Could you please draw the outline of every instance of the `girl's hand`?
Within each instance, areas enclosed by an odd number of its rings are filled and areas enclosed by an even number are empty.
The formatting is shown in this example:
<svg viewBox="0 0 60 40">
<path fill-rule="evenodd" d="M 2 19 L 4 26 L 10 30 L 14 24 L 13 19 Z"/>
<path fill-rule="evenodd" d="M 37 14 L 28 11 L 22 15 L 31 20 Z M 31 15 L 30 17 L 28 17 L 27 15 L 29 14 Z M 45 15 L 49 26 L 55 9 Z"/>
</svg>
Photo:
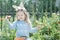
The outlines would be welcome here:
<svg viewBox="0 0 60 40">
<path fill-rule="evenodd" d="M 10 14 L 9 16 L 6 16 L 6 19 L 10 19 L 11 18 Z"/>
<path fill-rule="evenodd" d="M 37 29 L 40 30 L 41 29 L 41 25 L 37 25 Z"/>
<path fill-rule="evenodd" d="M 38 24 L 37 27 L 38 30 L 42 29 L 44 27 L 43 24 Z"/>
</svg>

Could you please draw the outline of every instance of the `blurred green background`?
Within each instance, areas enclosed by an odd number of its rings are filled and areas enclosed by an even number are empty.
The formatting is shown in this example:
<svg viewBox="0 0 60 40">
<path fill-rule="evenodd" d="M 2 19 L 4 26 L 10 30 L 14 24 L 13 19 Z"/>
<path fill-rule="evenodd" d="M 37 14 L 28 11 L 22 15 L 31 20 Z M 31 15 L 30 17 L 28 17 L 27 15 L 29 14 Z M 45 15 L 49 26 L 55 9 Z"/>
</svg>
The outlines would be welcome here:
<svg viewBox="0 0 60 40">
<path fill-rule="evenodd" d="M 16 33 L 15 35 L 16 30 L 14 30 L 9 29 L 8 25 L 9 26 L 4 19 L 6 15 L 10 15 L 13 17 L 9 20 L 12 22 L 15 20 L 15 16 L 16 12 L 14 8 L 13 9 L 12 5 L 17 5 L 18 6 L 19 5 L 21 1 L 25 2 L 24 3 L 25 8 L 26 8 L 30 15 L 30 19 L 34 28 L 35 26 L 39 25 L 41 27 L 39 31 L 33 34 L 30 33 L 30 38 L 31 36 L 32 40 L 60 40 L 60 0 L 5 0 L 0 0 L 0 40 L 14 40 L 14 39 L 16 35 Z"/>
</svg>

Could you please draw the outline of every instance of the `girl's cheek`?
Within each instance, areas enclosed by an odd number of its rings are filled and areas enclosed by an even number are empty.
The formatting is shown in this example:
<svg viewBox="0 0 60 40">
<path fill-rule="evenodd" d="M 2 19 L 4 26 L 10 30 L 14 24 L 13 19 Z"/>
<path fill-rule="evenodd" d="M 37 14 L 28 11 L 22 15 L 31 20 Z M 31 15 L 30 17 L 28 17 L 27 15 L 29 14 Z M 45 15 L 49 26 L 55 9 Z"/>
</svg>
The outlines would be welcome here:
<svg viewBox="0 0 60 40">
<path fill-rule="evenodd" d="M 19 19 L 20 19 L 20 17 L 16 17 Z"/>
<path fill-rule="evenodd" d="M 25 17 L 21 17 L 24 19 L 25 19 Z"/>
</svg>

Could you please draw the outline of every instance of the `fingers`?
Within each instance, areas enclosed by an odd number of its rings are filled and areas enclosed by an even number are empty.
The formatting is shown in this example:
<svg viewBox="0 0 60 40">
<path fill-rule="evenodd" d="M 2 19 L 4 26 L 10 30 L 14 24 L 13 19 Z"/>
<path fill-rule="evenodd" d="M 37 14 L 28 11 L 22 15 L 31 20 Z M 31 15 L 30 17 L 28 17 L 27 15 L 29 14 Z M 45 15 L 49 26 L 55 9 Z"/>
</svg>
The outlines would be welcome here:
<svg viewBox="0 0 60 40">
<path fill-rule="evenodd" d="M 42 29 L 42 26 L 41 25 L 37 25 L 38 30 Z"/>
<path fill-rule="evenodd" d="M 10 19 L 11 18 L 10 14 L 9 17 L 7 14 L 6 19 Z"/>
</svg>

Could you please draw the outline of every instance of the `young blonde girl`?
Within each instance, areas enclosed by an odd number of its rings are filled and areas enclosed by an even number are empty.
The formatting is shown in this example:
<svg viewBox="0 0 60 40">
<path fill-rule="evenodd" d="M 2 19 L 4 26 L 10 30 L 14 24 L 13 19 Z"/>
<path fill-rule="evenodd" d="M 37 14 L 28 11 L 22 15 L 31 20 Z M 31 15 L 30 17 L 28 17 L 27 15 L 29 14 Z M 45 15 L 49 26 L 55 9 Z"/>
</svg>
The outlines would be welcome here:
<svg viewBox="0 0 60 40">
<path fill-rule="evenodd" d="M 16 36 L 15 40 L 31 40 L 29 37 L 29 33 L 34 33 L 40 28 L 38 27 L 32 28 L 32 25 L 30 21 L 28 12 L 23 8 L 21 8 L 17 10 L 16 13 L 16 20 L 12 23 L 10 23 L 8 19 L 10 18 L 10 16 L 6 16 L 6 20 L 8 23 L 10 27 L 10 29 L 17 29 L 16 32 Z"/>
</svg>

